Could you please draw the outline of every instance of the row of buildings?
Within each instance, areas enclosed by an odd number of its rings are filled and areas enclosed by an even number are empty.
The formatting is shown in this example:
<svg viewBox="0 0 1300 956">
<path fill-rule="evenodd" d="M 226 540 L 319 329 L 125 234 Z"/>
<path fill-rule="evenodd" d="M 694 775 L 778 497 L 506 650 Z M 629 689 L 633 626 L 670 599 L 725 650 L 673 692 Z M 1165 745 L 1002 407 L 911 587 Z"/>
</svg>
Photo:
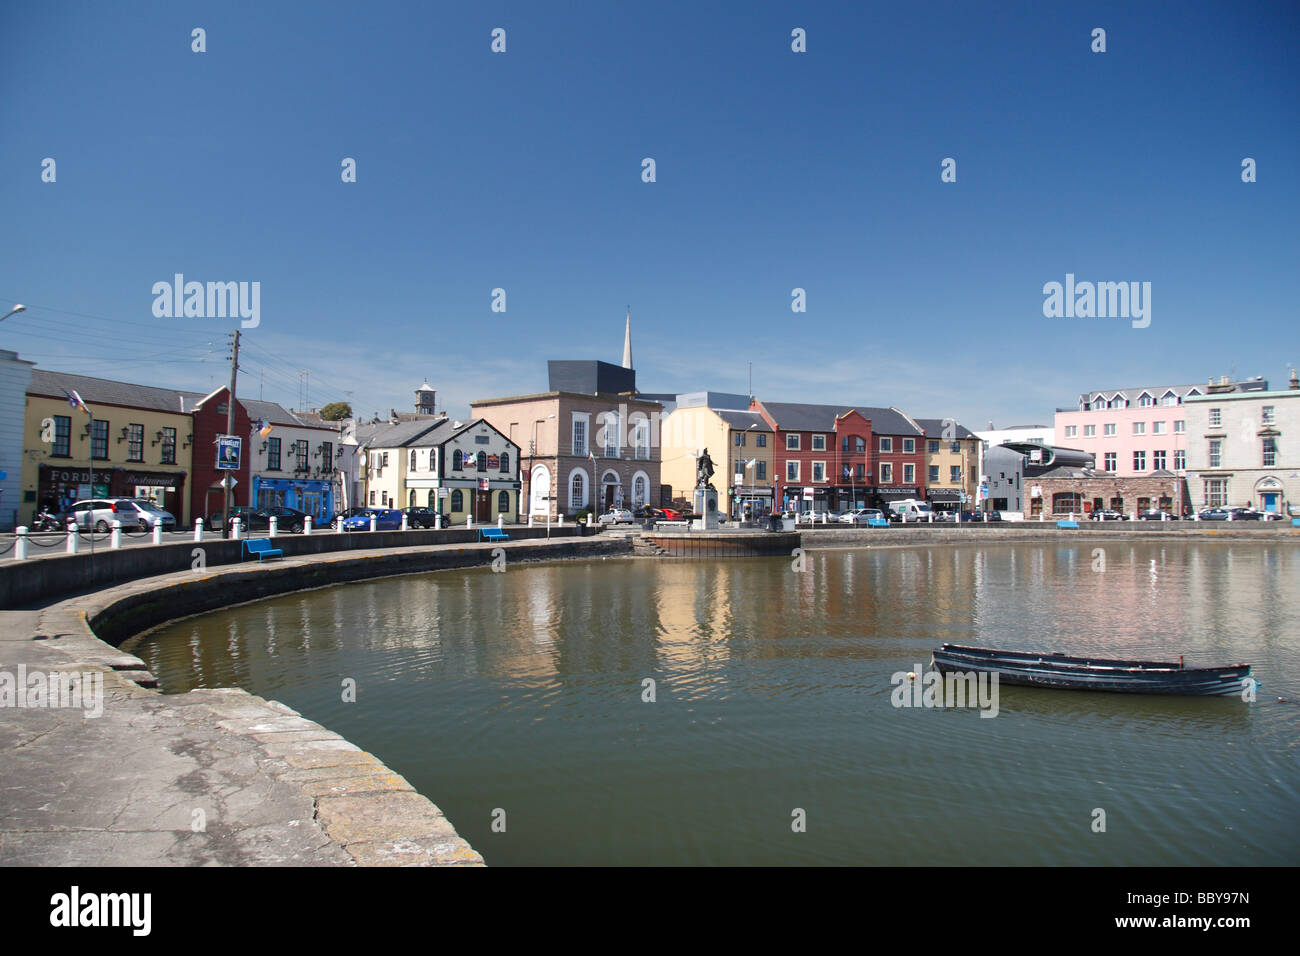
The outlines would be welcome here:
<svg viewBox="0 0 1300 956">
<path fill-rule="evenodd" d="M 323 520 L 353 506 L 431 508 L 456 523 L 570 516 L 591 509 L 690 504 L 699 454 L 709 450 L 720 509 L 736 516 L 780 510 L 839 511 L 919 498 L 938 510 L 981 507 L 1028 519 L 1106 509 L 1128 512 L 1158 508 L 1178 515 L 1203 506 L 1246 504 L 1283 513 L 1300 503 L 1300 457 L 1284 436 L 1300 432 L 1300 385 L 1293 371 L 1288 389 L 1273 392 L 1263 379 L 1094 391 L 1079 396 L 1076 407 L 1056 409 L 1054 425 L 973 432 L 955 419 L 915 418 L 895 406 L 774 402 L 747 395 L 710 391 L 679 394 L 641 393 L 632 364 L 629 320 L 622 366 L 598 361 L 549 361 L 547 392 L 475 400 L 465 421 L 436 412 L 436 391 L 426 382 L 416 389 L 414 409 L 380 421 L 328 423 L 270 402 L 237 399 L 234 431 L 245 451 L 235 471 L 218 469 L 217 437 L 227 432 L 227 388 L 204 394 L 36 369 L 9 353 L 0 353 L 0 510 L 9 525 L 29 522 L 37 507 L 61 508 L 74 499 L 113 496 L 150 497 L 184 523 L 220 511 L 229 474 L 236 505 L 293 507 Z M 21 455 L 13 454 L 12 418 L 21 406 Z M 93 417 L 68 406 L 73 391 L 93 410 Z"/>
</svg>

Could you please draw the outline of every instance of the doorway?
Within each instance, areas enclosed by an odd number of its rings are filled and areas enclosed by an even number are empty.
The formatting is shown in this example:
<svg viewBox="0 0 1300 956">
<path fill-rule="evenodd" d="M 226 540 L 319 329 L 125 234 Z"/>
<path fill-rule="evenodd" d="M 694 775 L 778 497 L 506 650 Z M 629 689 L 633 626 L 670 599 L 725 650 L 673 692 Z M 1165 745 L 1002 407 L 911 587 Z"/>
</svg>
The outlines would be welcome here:
<svg viewBox="0 0 1300 956">
<path fill-rule="evenodd" d="M 475 521 L 481 523 L 489 523 L 491 520 L 491 510 L 490 491 L 476 490 L 474 493 L 474 501 L 473 508 Z"/>
</svg>

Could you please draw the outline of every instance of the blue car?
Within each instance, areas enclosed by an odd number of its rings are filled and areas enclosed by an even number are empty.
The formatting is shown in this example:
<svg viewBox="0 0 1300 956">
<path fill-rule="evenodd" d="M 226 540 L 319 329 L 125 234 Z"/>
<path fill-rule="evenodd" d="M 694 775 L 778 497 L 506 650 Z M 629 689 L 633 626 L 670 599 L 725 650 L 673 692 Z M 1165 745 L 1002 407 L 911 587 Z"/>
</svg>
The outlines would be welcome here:
<svg viewBox="0 0 1300 956">
<path fill-rule="evenodd" d="M 376 530 L 400 530 L 402 521 L 402 512 L 394 509 L 371 508 L 344 520 L 343 525 L 344 531 L 368 531 L 370 527 L 370 521 L 372 514 L 376 519 Z"/>
</svg>

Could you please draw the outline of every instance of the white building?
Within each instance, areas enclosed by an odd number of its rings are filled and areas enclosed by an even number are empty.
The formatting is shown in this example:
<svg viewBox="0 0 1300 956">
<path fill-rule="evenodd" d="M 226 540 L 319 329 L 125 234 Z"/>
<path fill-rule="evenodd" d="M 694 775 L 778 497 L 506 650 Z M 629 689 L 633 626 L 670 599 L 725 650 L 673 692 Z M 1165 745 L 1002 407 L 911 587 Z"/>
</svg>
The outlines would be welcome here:
<svg viewBox="0 0 1300 956">
<path fill-rule="evenodd" d="M 30 384 L 32 367 L 35 363 L 19 359 L 17 353 L 9 350 L 0 350 L 0 530 L 13 530 L 21 504 L 24 428 L 26 409 L 26 395 Z"/>
<path fill-rule="evenodd" d="M 1187 425 L 1187 482 L 1196 507 L 1251 506 L 1266 511 L 1300 515 L 1300 383 L 1293 369 L 1288 390 L 1249 392 L 1216 391 L 1226 385 L 1209 385 L 1208 394 L 1183 399 Z"/>
</svg>

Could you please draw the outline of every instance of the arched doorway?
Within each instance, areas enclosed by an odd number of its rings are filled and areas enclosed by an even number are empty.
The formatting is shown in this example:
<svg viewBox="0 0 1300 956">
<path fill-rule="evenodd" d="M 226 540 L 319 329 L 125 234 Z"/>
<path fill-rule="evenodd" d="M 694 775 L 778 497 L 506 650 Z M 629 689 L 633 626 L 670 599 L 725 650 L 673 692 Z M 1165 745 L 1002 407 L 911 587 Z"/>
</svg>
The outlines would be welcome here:
<svg viewBox="0 0 1300 956">
<path fill-rule="evenodd" d="M 1260 478 L 1256 483 L 1254 488 L 1257 500 L 1257 505 L 1261 511 L 1268 513 L 1281 513 L 1283 485 L 1281 481 L 1272 475 Z"/>
<path fill-rule="evenodd" d="M 607 511 L 611 508 L 624 506 L 624 498 L 620 475 L 612 470 L 607 470 L 602 477 L 602 496 L 603 510 Z"/>
<path fill-rule="evenodd" d="M 532 470 L 530 477 L 529 514 L 546 514 L 550 512 L 550 490 L 551 480 L 549 470 L 544 464 L 536 464 Z"/>
</svg>

